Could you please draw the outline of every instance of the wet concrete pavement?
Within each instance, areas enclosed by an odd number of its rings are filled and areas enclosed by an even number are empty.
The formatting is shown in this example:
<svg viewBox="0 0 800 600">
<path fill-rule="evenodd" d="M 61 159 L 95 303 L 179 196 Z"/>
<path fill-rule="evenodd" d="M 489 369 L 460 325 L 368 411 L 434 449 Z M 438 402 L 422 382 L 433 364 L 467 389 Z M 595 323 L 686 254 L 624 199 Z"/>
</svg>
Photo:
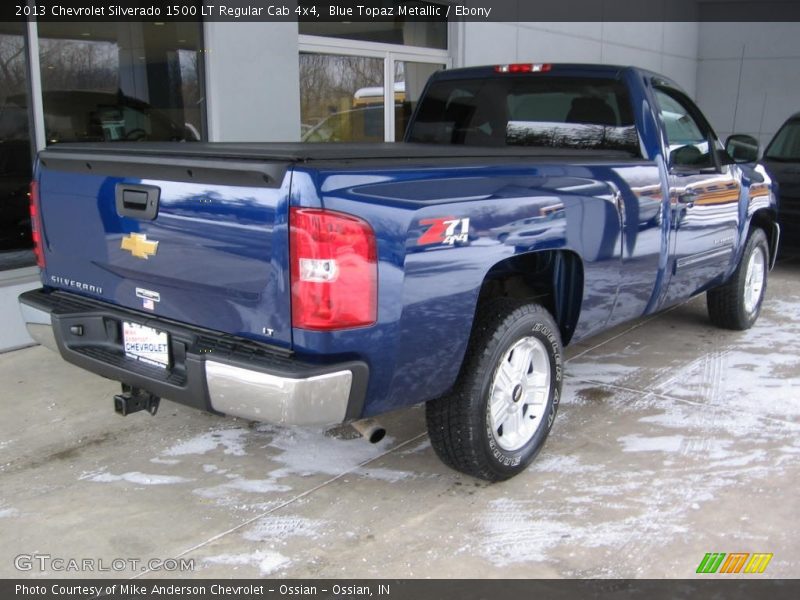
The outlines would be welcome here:
<svg viewBox="0 0 800 600">
<path fill-rule="evenodd" d="M 506 483 L 490 485 L 450 471 L 435 457 L 425 434 L 423 412 L 419 407 L 384 417 L 389 437 L 376 445 L 324 436 L 320 431 L 281 428 L 203 414 L 165 401 L 155 419 L 143 414 L 118 418 L 110 403 L 119 386 L 71 366 L 44 348 L 33 347 L 0 356 L 0 577 L 106 576 L 175 577 L 691 577 L 706 552 L 773 552 L 766 577 L 800 576 L 800 439 L 800 259 L 786 259 L 773 272 L 762 316 L 753 330 L 742 333 L 717 330 L 707 321 L 704 296 L 659 315 L 635 322 L 569 348 L 564 398 L 554 429 L 542 453 L 526 473 Z M 15 557 L 34 554 L 126 564 L 121 571 L 81 572 L 44 569 L 17 570 Z M 184 558 L 194 567 L 182 573 L 146 569 L 148 559 Z"/>
</svg>

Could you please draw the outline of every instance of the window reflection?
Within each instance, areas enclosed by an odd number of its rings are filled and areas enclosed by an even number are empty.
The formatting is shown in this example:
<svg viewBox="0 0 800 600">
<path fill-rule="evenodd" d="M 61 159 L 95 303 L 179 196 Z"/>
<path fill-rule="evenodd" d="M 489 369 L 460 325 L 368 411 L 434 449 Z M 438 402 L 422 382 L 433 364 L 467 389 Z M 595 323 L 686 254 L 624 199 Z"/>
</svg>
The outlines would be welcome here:
<svg viewBox="0 0 800 600">
<path fill-rule="evenodd" d="M 472 145 L 479 146 L 528 146 L 619 150 L 640 157 L 640 148 L 629 97 L 623 83 L 614 80 L 550 77 L 510 76 L 502 80 L 495 79 L 490 86 L 482 79 L 449 81 L 441 80 L 429 88 L 409 136 L 411 142 Z"/>
<path fill-rule="evenodd" d="M 195 141 L 203 138 L 203 97 L 200 60 L 200 25 L 196 23 L 60 23 L 41 22 L 39 26 L 39 44 L 46 139 L 48 144 L 60 142 L 123 141 Z M 14 101 L 24 106 L 22 97 Z"/>
<path fill-rule="evenodd" d="M 443 69 L 445 65 L 403 61 L 397 61 L 395 65 L 395 141 L 403 141 L 408 123 L 429 77 L 437 71 Z"/>
<path fill-rule="evenodd" d="M 385 102 L 384 69 L 384 59 L 366 57 L 300 53 L 301 140 L 311 142 L 381 142 L 385 140 L 384 119 Z M 394 63 L 393 106 L 395 125 L 395 140 L 402 140 L 412 113 L 430 75 L 445 65 L 416 62 L 398 61 Z"/>
<path fill-rule="evenodd" d="M 384 141 L 384 125 L 383 60 L 378 58 L 300 53 L 301 139 L 310 142 L 342 142 L 347 141 L 370 142 Z"/>
<path fill-rule="evenodd" d="M 705 168 L 710 167 L 714 164 L 709 141 L 709 131 L 704 130 L 703 124 L 697 122 L 683 100 L 673 92 L 665 88 L 655 88 L 655 93 L 660 109 L 660 115 L 666 131 L 669 147 L 671 165 L 677 167 Z"/>
</svg>

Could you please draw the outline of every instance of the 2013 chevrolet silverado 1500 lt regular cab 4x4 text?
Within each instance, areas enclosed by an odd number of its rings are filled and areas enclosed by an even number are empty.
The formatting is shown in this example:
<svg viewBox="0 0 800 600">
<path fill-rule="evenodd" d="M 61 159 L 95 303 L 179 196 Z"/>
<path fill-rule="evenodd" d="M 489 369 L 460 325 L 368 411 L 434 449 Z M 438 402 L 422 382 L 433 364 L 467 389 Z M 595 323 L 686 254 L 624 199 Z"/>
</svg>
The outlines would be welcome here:
<svg viewBox="0 0 800 600">
<path fill-rule="evenodd" d="M 57 145 L 40 152 L 31 191 L 31 210 L 43 288 L 21 295 L 21 307 L 31 334 L 71 363 L 124 384 L 114 403 L 121 414 L 155 407 L 161 397 L 209 411 L 262 421 L 298 425 L 342 424 L 425 401 L 429 433 L 435 451 L 449 466 L 483 479 L 502 480 L 521 472 L 541 448 L 555 418 L 564 377 L 562 346 L 706 292 L 711 320 L 724 328 L 748 329 L 758 317 L 779 236 L 771 183 L 760 165 L 734 163 L 692 101 L 668 79 L 634 68 L 593 65 L 515 64 L 441 71 L 429 80 L 401 144 L 220 143 L 140 143 Z"/>
</svg>

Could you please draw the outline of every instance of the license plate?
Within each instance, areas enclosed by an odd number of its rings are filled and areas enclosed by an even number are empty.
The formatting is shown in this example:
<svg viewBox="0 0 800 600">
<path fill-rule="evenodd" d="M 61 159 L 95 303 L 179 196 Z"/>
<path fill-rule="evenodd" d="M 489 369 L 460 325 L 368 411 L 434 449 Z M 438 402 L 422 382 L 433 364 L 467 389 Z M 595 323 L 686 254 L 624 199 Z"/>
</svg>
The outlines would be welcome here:
<svg viewBox="0 0 800 600">
<path fill-rule="evenodd" d="M 165 368 L 169 367 L 169 346 L 168 333 L 135 323 L 123 321 L 123 343 L 126 356 L 154 366 Z"/>
</svg>

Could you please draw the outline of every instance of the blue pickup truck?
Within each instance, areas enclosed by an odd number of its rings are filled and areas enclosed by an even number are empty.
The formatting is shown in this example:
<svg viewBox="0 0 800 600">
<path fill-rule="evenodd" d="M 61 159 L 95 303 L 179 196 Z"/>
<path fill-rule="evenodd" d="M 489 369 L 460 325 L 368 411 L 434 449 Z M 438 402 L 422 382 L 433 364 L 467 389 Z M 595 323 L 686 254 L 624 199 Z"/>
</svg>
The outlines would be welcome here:
<svg viewBox="0 0 800 600">
<path fill-rule="evenodd" d="M 120 414 L 156 409 L 161 397 L 216 413 L 281 424 L 322 425 L 357 421 L 424 401 L 431 443 L 445 464 L 476 477 L 496 481 L 522 472 L 542 447 L 556 416 L 564 372 L 562 346 L 706 292 L 710 320 L 722 327 L 746 330 L 758 317 L 779 238 L 772 184 L 762 167 L 732 159 L 693 102 L 669 79 L 635 68 L 593 65 L 515 64 L 441 71 L 429 80 L 401 144 L 222 143 L 57 144 L 40 152 L 31 189 L 31 213 L 43 287 L 19 297 L 30 334 L 74 364 L 123 384 L 114 406 Z"/>
</svg>

